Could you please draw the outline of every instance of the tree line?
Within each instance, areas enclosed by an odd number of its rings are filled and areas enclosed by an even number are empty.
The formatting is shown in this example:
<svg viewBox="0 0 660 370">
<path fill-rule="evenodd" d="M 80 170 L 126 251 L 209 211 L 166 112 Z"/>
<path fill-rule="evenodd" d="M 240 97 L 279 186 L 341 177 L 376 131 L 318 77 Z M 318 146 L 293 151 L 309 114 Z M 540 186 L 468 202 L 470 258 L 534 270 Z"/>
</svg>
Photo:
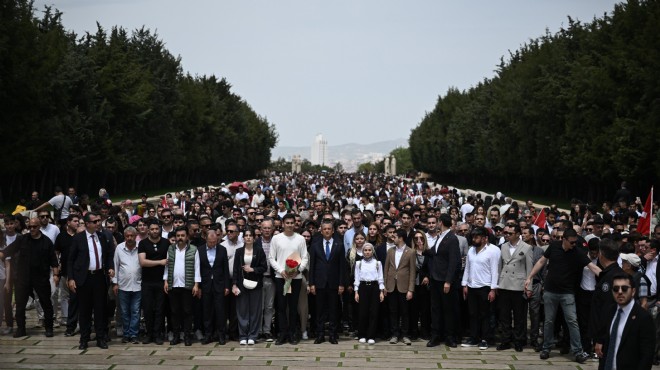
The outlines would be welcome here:
<svg viewBox="0 0 660 370">
<path fill-rule="evenodd" d="M 440 96 L 433 110 L 428 112 L 411 134 L 409 141 L 412 160 L 415 168 L 430 173 L 440 182 L 476 186 L 481 185 L 542 196 L 577 197 L 585 201 L 598 201 L 612 197 L 620 181 L 625 180 L 637 192 L 646 194 L 651 185 L 660 178 L 660 36 L 660 0 L 630 0 L 625 3 L 617 4 L 612 12 L 585 24 L 568 17 L 568 26 L 553 34 L 549 33 L 529 41 L 500 61 L 494 77 L 485 79 L 465 92 L 451 87 L 444 96 Z"/>
<path fill-rule="evenodd" d="M 55 185 L 72 186 L 93 194 L 102 186 L 115 193 L 187 184 L 215 183 L 225 180 L 252 176 L 269 165 L 271 150 L 277 142 L 275 127 L 257 113 L 239 96 L 231 92 L 231 86 L 226 80 L 211 76 L 193 76 L 182 71 L 181 59 L 172 55 L 154 32 L 144 28 L 130 32 L 121 27 L 104 28 L 97 24 L 96 32 L 79 35 L 65 29 L 60 12 L 47 6 L 38 18 L 32 2 L 23 0 L 1 0 L 0 8 L 0 135 L 3 139 L 3 174 L 0 178 L 0 199 L 17 199 L 36 189 L 49 195 Z"/>
</svg>

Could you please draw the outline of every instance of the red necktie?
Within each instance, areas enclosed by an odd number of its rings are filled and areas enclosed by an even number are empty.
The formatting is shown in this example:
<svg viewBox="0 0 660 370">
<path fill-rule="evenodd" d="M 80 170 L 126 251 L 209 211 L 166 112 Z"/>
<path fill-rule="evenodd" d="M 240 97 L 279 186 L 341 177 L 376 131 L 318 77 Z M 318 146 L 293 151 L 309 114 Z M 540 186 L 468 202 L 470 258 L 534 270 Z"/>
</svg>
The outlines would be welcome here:
<svg viewBox="0 0 660 370">
<path fill-rule="evenodd" d="M 91 235 L 91 237 L 93 242 L 95 259 L 96 266 L 95 264 L 96 270 L 100 269 L 100 267 L 98 251 L 97 245 L 95 241 L 95 235 Z"/>
</svg>

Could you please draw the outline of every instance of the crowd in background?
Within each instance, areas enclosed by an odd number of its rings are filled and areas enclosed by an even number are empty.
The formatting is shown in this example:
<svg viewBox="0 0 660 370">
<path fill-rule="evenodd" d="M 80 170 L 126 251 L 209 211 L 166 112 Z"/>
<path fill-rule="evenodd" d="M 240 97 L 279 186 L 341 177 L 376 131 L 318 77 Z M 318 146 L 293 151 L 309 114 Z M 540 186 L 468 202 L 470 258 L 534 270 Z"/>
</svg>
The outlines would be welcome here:
<svg viewBox="0 0 660 370">
<path fill-rule="evenodd" d="M 645 215 L 642 202 L 623 185 L 613 199 L 590 205 L 574 199 L 566 212 L 553 205 L 540 208 L 531 201 L 517 202 L 500 193 L 490 195 L 400 178 L 371 174 L 276 174 L 264 179 L 172 193 L 150 200 L 146 193 L 141 200 L 112 203 L 105 188 L 95 200 L 58 188 L 45 202 L 36 191 L 13 215 L 5 215 L 0 241 L 2 309 L 5 325 L 0 334 L 27 335 L 25 310 L 34 307 L 48 338 L 62 325 L 66 336 L 80 335 L 80 348 L 86 348 L 93 331 L 98 346 L 105 349 L 114 336 L 124 343 L 202 343 L 237 341 L 244 346 L 263 341 L 297 344 L 301 340 L 336 343 L 344 336 L 370 346 L 380 340 L 407 345 L 423 338 L 429 347 L 440 345 L 521 351 L 527 346 L 547 359 L 556 342 L 562 354 L 571 352 L 579 363 L 597 357 L 605 368 L 626 368 L 616 351 L 624 354 L 627 332 L 610 331 L 621 319 L 614 307 L 638 307 L 643 311 L 630 316 L 647 325 L 636 335 L 641 342 L 633 358 L 641 364 L 657 362 L 656 338 L 659 331 L 657 276 L 660 229 L 656 202 L 650 215 Z M 644 217 L 652 219 L 649 235 L 638 233 L 637 226 Z"/>
</svg>

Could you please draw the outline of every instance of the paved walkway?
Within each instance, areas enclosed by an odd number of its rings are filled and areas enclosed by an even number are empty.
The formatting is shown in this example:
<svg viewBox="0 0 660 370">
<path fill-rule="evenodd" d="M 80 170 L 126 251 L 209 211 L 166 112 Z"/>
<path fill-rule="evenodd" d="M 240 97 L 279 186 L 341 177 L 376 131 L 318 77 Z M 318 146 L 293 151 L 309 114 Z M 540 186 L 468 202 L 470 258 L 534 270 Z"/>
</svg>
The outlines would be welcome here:
<svg viewBox="0 0 660 370">
<path fill-rule="evenodd" d="M 67 338 L 63 336 L 63 328 L 55 329 L 55 338 L 45 338 L 42 329 L 29 328 L 27 337 L 15 339 L 10 336 L 0 336 L 0 369 L 131 369 L 141 370 L 158 369 L 249 369 L 254 367 L 285 370 L 304 369 L 327 369 L 340 367 L 363 368 L 412 369 L 494 369 L 518 370 L 527 369 L 540 370 L 597 369 L 597 362 L 590 361 L 580 366 L 569 357 L 553 352 L 549 360 L 540 360 L 537 353 L 527 347 L 521 354 L 511 350 L 499 352 L 493 348 L 483 351 L 459 348 L 450 349 L 442 345 L 434 348 L 427 348 L 424 341 L 414 341 L 412 346 L 396 345 L 380 342 L 375 345 L 362 345 L 344 336 L 336 346 L 326 343 L 315 345 L 310 339 L 295 346 L 289 345 L 276 346 L 272 343 L 258 343 L 254 346 L 239 346 L 237 342 L 230 342 L 225 346 L 194 343 L 191 347 L 162 345 L 125 345 L 113 338 L 108 351 L 94 347 L 95 342 L 91 342 L 88 351 L 78 351 L 78 337 Z"/>
</svg>

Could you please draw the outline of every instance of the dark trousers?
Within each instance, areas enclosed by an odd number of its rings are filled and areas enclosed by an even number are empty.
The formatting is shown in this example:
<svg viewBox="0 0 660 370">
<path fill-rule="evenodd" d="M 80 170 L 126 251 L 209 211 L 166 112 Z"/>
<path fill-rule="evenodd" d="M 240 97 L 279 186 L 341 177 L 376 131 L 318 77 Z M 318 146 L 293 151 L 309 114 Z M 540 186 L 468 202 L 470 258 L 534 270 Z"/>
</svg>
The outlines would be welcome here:
<svg viewBox="0 0 660 370">
<path fill-rule="evenodd" d="M 142 281 L 142 305 L 146 328 L 146 336 L 153 338 L 162 337 L 165 298 L 163 281 L 151 282 Z"/>
<path fill-rule="evenodd" d="M 391 325 L 390 326 L 389 303 L 389 296 L 385 296 L 383 302 L 378 303 L 378 324 L 380 332 L 378 333 L 384 341 L 391 337 L 390 329 Z"/>
<path fill-rule="evenodd" d="M 338 309 L 337 305 L 338 301 L 338 288 L 317 288 L 316 291 L 315 302 L 316 308 L 316 335 L 320 337 L 324 335 L 324 326 L 325 322 L 328 322 L 329 336 L 337 336 L 337 315 Z"/>
<path fill-rule="evenodd" d="M 9 290 L 5 291 L 4 310 L 5 318 L 5 322 L 7 327 L 13 327 L 14 322 L 13 307 L 12 303 L 14 292 L 14 277 L 11 277 L 9 284 Z"/>
<path fill-rule="evenodd" d="M 583 350 L 590 353 L 593 352 L 593 346 L 589 328 L 589 321 L 592 299 L 594 292 L 585 290 L 578 288 L 575 296 L 576 302 L 576 312 L 582 346 Z"/>
<path fill-rule="evenodd" d="M 527 306 L 527 302 L 523 295 L 523 291 L 519 291 L 500 289 L 498 299 L 499 317 L 501 332 L 501 343 L 509 343 L 513 342 L 521 344 L 526 344 L 526 319 L 527 315 L 526 310 Z M 513 330 L 511 324 L 512 320 L 511 315 L 513 311 L 513 321 L 514 325 Z"/>
<path fill-rule="evenodd" d="M 44 314 L 44 327 L 48 330 L 53 330 L 54 313 L 53 306 L 50 298 L 51 294 L 51 288 L 48 276 L 42 277 L 27 276 L 25 281 L 17 281 L 16 290 L 16 318 L 17 328 L 21 330 L 25 330 L 26 324 L 26 307 L 30 293 L 34 290 L 41 303 Z M 7 312 L 10 316 L 12 311 Z M 19 276 L 20 280 L 24 276 Z"/>
<path fill-rule="evenodd" d="M 225 297 L 225 311 L 229 321 L 227 330 L 230 338 L 233 340 L 237 340 L 239 335 L 238 330 L 238 321 L 236 312 L 236 295 L 230 294 Z"/>
<path fill-rule="evenodd" d="M 67 324 L 66 322 L 67 331 L 74 332 L 78 323 L 78 301 L 77 294 L 69 291 L 69 298 L 67 318 Z"/>
<path fill-rule="evenodd" d="M 478 288 L 468 288 L 467 301 L 469 312 L 469 319 L 470 335 L 473 339 L 478 341 L 483 340 L 487 341 L 490 317 L 490 303 L 488 300 L 488 295 L 491 290 L 489 286 Z"/>
<path fill-rule="evenodd" d="M 227 321 L 224 291 L 222 292 L 218 292 L 212 288 L 209 283 L 209 286 L 202 289 L 202 305 L 204 328 L 204 334 L 209 337 L 213 337 L 216 334 L 221 337 L 225 337 L 226 333 L 226 319 Z"/>
<path fill-rule="evenodd" d="M 391 292 L 388 292 L 389 300 L 389 307 L 391 335 L 398 337 L 408 337 L 409 322 L 408 303 L 406 299 L 406 293 L 402 293 L 395 289 Z"/>
<path fill-rule="evenodd" d="M 444 281 L 432 280 L 430 285 L 431 293 L 432 339 L 440 339 L 444 336 L 448 340 L 456 340 L 457 317 L 456 312 L 458 310 L 459 301 L 458 296 L 458 288 L 460 284 L 457 282 L 452 283 L 448 293 L 444 294 Z"/>
<path fill-rule="evenodd" d="M 182 331 L 183 331 L 187 338 L 192 334 L 193 309 L 193 298 L 191 289 L 181 288 L 172 288 L 168 293 L 170 305 L 172 321 L 172 329 L 175 339 L 179 338 Z"/>
<path fill-rule="evenodd" d="M 276 290 L 275 294 L 276 298 L 278 329 L 278 334 L 280 338 L 293 338 L 297 335 L 299 323 L 298 312 L 298 303 L 300 295 L 302 279 L 291 279 L 291 292 L 285 295 L 283 294 L 285 282 L 284 278 L 275 278 Z"/>
<path fill-rule="evenodd" d="M 107 284 L 106 277 L 101 270 L 93 274 L 89 272 L 85 282 L 82 286 L 78 286 L 76 291 L 78 299 L 81 342 L 85 342 L 90 340 L 91 332 L 92 312 L 94 316 L 94 324 L 97 338 L 105 338 L 107 328 L 105 311 L 107 303 Z"/>
<path fill-rule="evenodd" d="M 370 339 L 375 339 L 378 320 L 379 298 L 380 294 L 378 283 L 373 282 L 369 283 L 361 282 L 359 288 L 359 322 L 358 337 Z"/>
<path fill-rule="evenodd" d="M 412 337 L 426 337 L 429 335 L 431 327 L 430 302 L 430 291 L 428 286 L 420 285 L 416 285 L 413 299 L 409 303 L 410 321 L 409 326 L 409 330 Z"/>
</svg>

